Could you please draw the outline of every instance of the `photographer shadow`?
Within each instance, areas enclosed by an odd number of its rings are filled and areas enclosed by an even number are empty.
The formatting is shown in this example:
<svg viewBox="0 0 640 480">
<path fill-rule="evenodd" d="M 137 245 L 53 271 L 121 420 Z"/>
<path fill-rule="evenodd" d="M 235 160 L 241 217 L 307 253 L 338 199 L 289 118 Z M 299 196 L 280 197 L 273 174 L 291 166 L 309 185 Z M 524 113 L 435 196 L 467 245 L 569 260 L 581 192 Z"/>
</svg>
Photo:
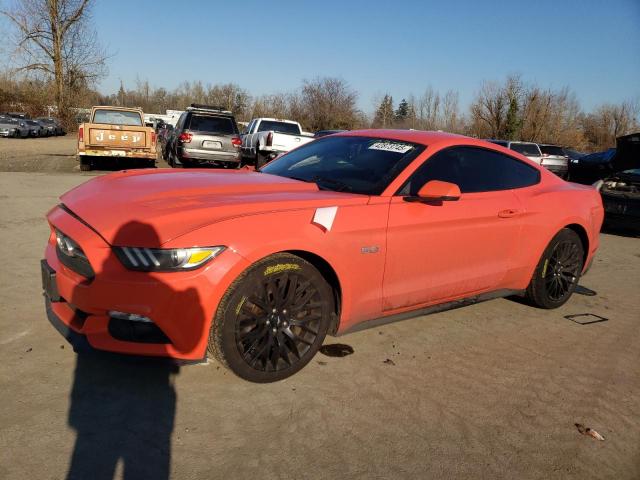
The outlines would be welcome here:
<svg viewBox="0 0 640 480">
<path fill-rule="evenodd" d="M 166 359 L 136 357 L 93 351 L 78 353 L 70 399 L 68 423 L 77 433 L 75 444 L 67 475 L 67 479 L 111 480 L 114 476 L 118 463 L 122 463 L 123 479 L 148 479 L 161 480 L 170 478 L 171 458 L 171 438 L 174 426 L 177 396 L 173 378 L 179 374 L 179 366 L 174 360 Z M 133 237 L 146 244 L 159 244 L 158 236 L 152 226 L 139 222 L 129 222 L 120 229 L 114 240 L 114 245 L 123 245 Z M 204 316 L 197 292 L 193 288 L 178 292 L 165 283 L 157 286 L 157 296 L 164 296 L 172 303 L 189 304 L 191 309 L 204 323 Z"/>
</svg>

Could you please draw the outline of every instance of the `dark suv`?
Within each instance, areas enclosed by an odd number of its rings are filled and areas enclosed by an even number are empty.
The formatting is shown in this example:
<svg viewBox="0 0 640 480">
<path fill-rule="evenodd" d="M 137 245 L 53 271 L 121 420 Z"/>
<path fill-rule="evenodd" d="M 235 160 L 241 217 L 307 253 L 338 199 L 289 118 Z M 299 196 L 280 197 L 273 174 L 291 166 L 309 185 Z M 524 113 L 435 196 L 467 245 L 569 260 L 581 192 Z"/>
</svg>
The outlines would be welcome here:
<svg viewBox="0 0 640 480">
<path fill-rule="evenodd" d="M 180 117 L 175 128 L 168 138 L 165 153 L 166 158 L 169 164 L 174 167 L 181 166 L 187 167 L 209 165 L 237 168 L 241 167 L 241 141 L 237 124 L 231 112 L 223 110 L 221 108 L 197 104 L 191 104 Z"/>
</svg>

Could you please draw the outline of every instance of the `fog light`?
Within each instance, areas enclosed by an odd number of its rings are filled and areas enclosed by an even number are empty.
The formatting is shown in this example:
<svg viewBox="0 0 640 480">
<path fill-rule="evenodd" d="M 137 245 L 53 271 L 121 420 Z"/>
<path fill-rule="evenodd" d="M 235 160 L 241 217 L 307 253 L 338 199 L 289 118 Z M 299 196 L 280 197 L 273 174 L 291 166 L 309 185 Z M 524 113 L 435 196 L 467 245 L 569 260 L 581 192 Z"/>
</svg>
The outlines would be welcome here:
<svg viewBox="0 0 640 480">
<path fill-rule="evenodd" d="M 123 320 L 139 322 L 146 323 L 154 323 L 151 319 L 145 316 L 140 315 L 116 311 L 108 311 L 108 315 L 112 318 Z"/>
</svg>

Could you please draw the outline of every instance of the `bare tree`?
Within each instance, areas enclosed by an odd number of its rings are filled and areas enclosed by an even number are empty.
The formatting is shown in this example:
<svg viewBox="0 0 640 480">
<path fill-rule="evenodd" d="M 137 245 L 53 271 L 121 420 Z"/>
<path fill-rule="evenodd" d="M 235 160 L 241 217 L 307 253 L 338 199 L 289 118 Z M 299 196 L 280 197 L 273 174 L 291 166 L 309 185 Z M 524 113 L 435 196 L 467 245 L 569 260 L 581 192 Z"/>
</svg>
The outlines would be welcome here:
<svg viewBox="0 0 640 480">
<path fill-rule="evenodd" d="M 616 138 L 622 135 L 628 134 L 640 130 L 640 123 L 637 118 L 640 112 L 640 106 L 638 101 L 632 101 L 628 100 L 618 104 L 604 104 L 595 109 L 594 111 L 583 118 L 583 124 L 584 134 L 588 143 L 588 149 L 593 150 L 601 150 L 615 146 Z"/>
<path fill-rule="evenodd" d="M 307 127 L 313 130 L 336 129 L 352 129 L 356 125 L 358 117 L 358 111 L 356 107 L 357 93 L 350 88 L 346 81 L 338 78 L 324 77 L 311 80 L 304 80 L 301 94 L 301 100 L 307 115 L 308 121 Z"/>
<path fill-rule="evenodd" d="M 14 28 L 14 39 L 16 47 L 16 53 L 21 64 L 16 71 L 29 72 L 40 72 L 46 77 L 53 78 L 55 86 L 55 101 L 59 114 L 64 115 L 68 106 L 67 95 L 82 85 L 90 84 L 105 73 L 105 63 L 107 56 L 98 43 L 95 31 L 90 24 L 90 0 L 22 0 L 14 3 L 9 9 L 0 12 L 9 19 Z"/>
</svg>

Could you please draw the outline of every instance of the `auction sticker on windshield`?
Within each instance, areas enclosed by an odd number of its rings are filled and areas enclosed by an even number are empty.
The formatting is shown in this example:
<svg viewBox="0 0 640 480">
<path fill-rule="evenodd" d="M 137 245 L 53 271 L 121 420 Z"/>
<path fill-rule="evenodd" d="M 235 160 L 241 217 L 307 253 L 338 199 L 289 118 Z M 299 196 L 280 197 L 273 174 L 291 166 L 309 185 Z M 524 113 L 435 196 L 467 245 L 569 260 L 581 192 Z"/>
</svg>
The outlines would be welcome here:
<svg viewBox="0 0 640 480">
<path fill-rule="evenodd" d="M 369 149 L 386 151 L 400 153 L 405 153 L 413 148 L 413 145 L 400 142 L 382 141 L 377 141 L 367 148 Z"/>
</svg>

